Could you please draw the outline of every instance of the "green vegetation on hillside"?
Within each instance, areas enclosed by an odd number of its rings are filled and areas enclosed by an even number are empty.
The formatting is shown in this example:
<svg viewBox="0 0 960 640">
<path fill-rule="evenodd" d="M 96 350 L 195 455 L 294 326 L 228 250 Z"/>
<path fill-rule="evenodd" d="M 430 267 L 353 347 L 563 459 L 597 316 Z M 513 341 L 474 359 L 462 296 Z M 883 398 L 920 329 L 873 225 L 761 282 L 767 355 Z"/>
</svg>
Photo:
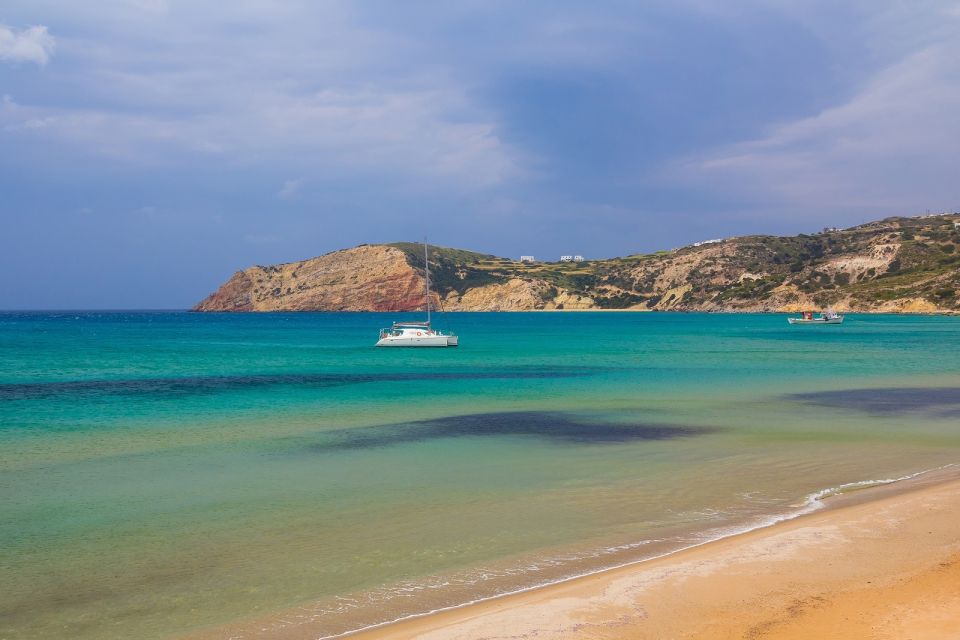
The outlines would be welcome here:
<svg viewBox="0 0 960 640">
<path fill-rule="evenodd" d="M 516 278 L 542 283 L 546 303 L 560 291 L 592 299 L 597 308 L 704 309 L 775 308 L 797 304 L 820 306 L 845 303 L 869 309 L 894 300 L 926 301 L 944 310 L 957 309 L 960 286 L 960 214 L 915 218 L 891 218 L 843 230 L 789 237 L 745 236 L 714 243 L 649 254 L 583 262 L 544 262 L 526 263 L 470 251 L 431 246 L 431 274 L 435 289 L 443 296 Z M 410 264 L 420 270 L 423 266 L 423 246 L 414 242 L 389 244 L 406 252 Z"/>
</svg>

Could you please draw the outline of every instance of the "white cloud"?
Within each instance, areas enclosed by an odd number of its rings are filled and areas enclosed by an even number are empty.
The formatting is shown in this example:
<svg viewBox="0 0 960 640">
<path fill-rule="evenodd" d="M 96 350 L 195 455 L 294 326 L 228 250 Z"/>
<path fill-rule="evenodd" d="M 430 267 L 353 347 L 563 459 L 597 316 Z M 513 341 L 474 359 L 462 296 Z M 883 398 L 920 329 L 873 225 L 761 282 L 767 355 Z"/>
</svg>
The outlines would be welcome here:
<svg viewBox="0 0 960 640">
<path fill-rule="evenodd" d="M 29 27 L 19 31 L 5 25 L 0 24 L 0 60 L 13 63 L 32 62 L 42 66 L 46 65 L 53 53 L 56 45 L 54 37 L 50 35 L 46 26 L 38 25 Z"/>
<path fill-rule="evenodd" d="M 412 90 L 363 88 L 359 89 L 327 89 L 303 96 L 277 90 L 263 92 L 211 114 L 202 112 L 187 116 L 120 110 L 36 107 L 8 102 L 0 113 L 0 126 L 8 132 L 72 143 L 86 152 L 147 163 L 163 163 L 167 157 L 182 162 L 182 152 L 224 156 L 237 163 L 262 161 L 265 156 L 282 156 L 285 166 L 328 173 L 361 170 L 387 171 L 396 176 L 421 177 L 451 181 L 461 188 L 484 188 L 522 174 L 520 154 L 500 140 L 493 120 L 471 110 L 465 97 L 453 87 Z M 280 197 L 293 196 L 300 184 L 282 187 Z"/>
<path fill-rule="evenodd" d="M 304 182 L 303 179 L 290 179 L 285 181 L 282 187 L 277 194 L 278 197 L 282 199 L 289 199 L 296 195 L 300 190 Z"/>
<path fill-rule="evenodd" d="M 0 132 L 12 133 L 24 145 L 47 144 L 58 152 L 101 156 L 148 166 L 207 165 L 215 155 L 218 165 L 269 166 L 291 175 L 324 175 L 331 180 L 376 175 L 425 188 L 481 190 L 522 175 L 529 157 L 500 138 L 495 109 L 476 100 L 474 78 L 433 55 L 416 36 L 358 15 L 364 10 L 344 2 L 271 4 L 253 0 L 232 5 L 228 16 L 214 4 L 197 3 L 188 10 L 168 11 L 163 0 L 117 0 L 110 9 L 61 7 L 64 27 L 57 46 L 71 62 L 48 79 L 59 84 L 58 95 L 83 96 L 83 100 L 48 100 L 36 105 L 15 88 L 20 104 L 8 109 L 0 104 Z"/>
<path fill-rule="evenodd" d="M 673 168 L 672 176 L 706 189 L 742 195 L 775 210 L 836 212 L 840 211 L 909 213 L 920 208 L 956 208 L 960 201 L 960 183 L 957 179 L 956 143 L 960 135 L 960 38 L 954 37 L 917 50 L 874 75 L 864 86 L 849 99 L 813 115 L 772 127 L 765 136 L 684 159 Z"/>
</svg>

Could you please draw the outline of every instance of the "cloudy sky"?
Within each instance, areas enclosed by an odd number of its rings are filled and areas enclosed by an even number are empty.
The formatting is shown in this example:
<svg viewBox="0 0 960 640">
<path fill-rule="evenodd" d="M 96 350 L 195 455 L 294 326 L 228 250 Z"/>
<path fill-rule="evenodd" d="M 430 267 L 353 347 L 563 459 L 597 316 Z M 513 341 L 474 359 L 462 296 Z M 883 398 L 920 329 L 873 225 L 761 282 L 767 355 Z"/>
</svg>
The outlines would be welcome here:
<svg viewBox="0 0 960 640">
<path fill-rule="evenodd" d="M 674 247 L 702 239 L 750 232 L 795 233 L 898 214 L 960 209 L 960 1 L 738 0 L 377 2 L 142 0 L 4 0 L 0 13 L 0 308 L 177 308 L 191 305 L 240 267 L 309 257 L 359 243 L 429 238 L 434 243 L 512 256 L 527 252 L 546 258 L 569 252 L 602 257 Z"/>
</svg>

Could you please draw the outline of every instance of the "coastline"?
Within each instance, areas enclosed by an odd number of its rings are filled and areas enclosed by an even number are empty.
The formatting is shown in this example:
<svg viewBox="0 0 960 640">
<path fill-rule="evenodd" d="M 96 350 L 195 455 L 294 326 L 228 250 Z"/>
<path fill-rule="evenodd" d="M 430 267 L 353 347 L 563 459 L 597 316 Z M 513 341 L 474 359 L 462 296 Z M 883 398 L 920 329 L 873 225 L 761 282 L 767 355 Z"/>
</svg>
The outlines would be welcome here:
<svg viewBox="0 0 960 640">
<path fill-rule="evenodd" d="M 960 508 L 960 468 L 950 465 L 900 478 L 850 484 L 813 493 L 791 514 L 772 517 L 768 522 L 658 556 L 547 584 L 326 637 L 310 624 L 276 625 L 283 612 L 186 635 L 189 639 L 238 638 L 401 640 L 409 639 L 528 638 L 715 638 L 902 637 L 874 633 L 878 629 L 911 628 L 921 639 L 960 636 L 960 595 L 953 586 L 960 582 L 960 533 L 955 532 L 955 514 Z"/>
<path fill-rule="evenodd" d="M 953 469 L 935 479 L 884 485 L 832 498 L 826 508 L 645 561 L 466 606 L 413 618 L 342 636 L 364 640 L 484 638 L 660 638 L 665 637 L 720 638 L 899 637 L 908 629 L 916 639 L 960 636 L 960 595 L 954 587 L 960 580 L 960 534 L 955 529 L 955 515 L 960 507 L 960 473 Z"/>
<path fill-rule="evenodd" d="M 483 310 L 451 309 L 442 311 L 441 314 L 514 313 L 603 313 L 682 314 L 771 315 L 793 315 L 809 307 L 803 306 L 796 309 L 744 309 L 728 308 L 706 309 L 675 309 L 624 308 L 512 309 Z M 231 310 L 202 310 L 194 308 L 174 310 L 194 314 L 264 315 L 285 313 L 306 314 L 312 313 L 329 314 L 349 313 L 362 314 L 421 313 L 423 308 L 385 311 L 369 309 L 355 310 L 301 309 Z M 870 316 L 947 317 L 960 316 L 960 310 L 943 309 L 931 310 L 865 310 L 844 308 L 840 311 L 845 314 Z M 33 311 L 9 311 L 5 313 L 30 313 Z"/>
<path fill-rule="evenodd" d="M 413 618 L 343 636 L 363 640 L 443 639 L 508 637 L 515 638 L 718 638 L 901 637 L 908 629 L 917 637 L 957 637 L 960 633 L 960 595 L 954 587 L 960 580 L 960 534 L 955 529 L 955 518 L 960 505 L 960 472 L 955 470 L 918 482 L 894 483 L 831 498 L 827 508 L 653 559 L 458 608 Z"/>
</svg>

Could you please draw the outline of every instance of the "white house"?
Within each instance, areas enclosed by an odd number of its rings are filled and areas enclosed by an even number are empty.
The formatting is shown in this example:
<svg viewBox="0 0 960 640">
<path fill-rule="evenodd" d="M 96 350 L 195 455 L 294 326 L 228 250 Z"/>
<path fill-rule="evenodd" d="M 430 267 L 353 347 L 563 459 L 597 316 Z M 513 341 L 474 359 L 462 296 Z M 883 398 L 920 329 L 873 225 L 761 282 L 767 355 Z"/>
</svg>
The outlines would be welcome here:
<svg viewBox="0 0 960 640">
<path fill-rule="evenodd" d="M 530 263 L 535 262 L 535 257 L 531 255 L 521 255 L 520 257 L 520 261 L 523 262 L 528 262 Z"/>
<path fill-rule="evenodd" d="M 560 261 L 563 262 L 570 262 L 574 259 L 572 255 L 563 255 L 561 256 L 560 257 Z"/>
<path fill-rule="evenodd" d="M 582 262 L 584 261 L 584 257 L 581 255 L 576 255 L 573 257 L 573 261 L 576 262 Z"/>
</svg>

